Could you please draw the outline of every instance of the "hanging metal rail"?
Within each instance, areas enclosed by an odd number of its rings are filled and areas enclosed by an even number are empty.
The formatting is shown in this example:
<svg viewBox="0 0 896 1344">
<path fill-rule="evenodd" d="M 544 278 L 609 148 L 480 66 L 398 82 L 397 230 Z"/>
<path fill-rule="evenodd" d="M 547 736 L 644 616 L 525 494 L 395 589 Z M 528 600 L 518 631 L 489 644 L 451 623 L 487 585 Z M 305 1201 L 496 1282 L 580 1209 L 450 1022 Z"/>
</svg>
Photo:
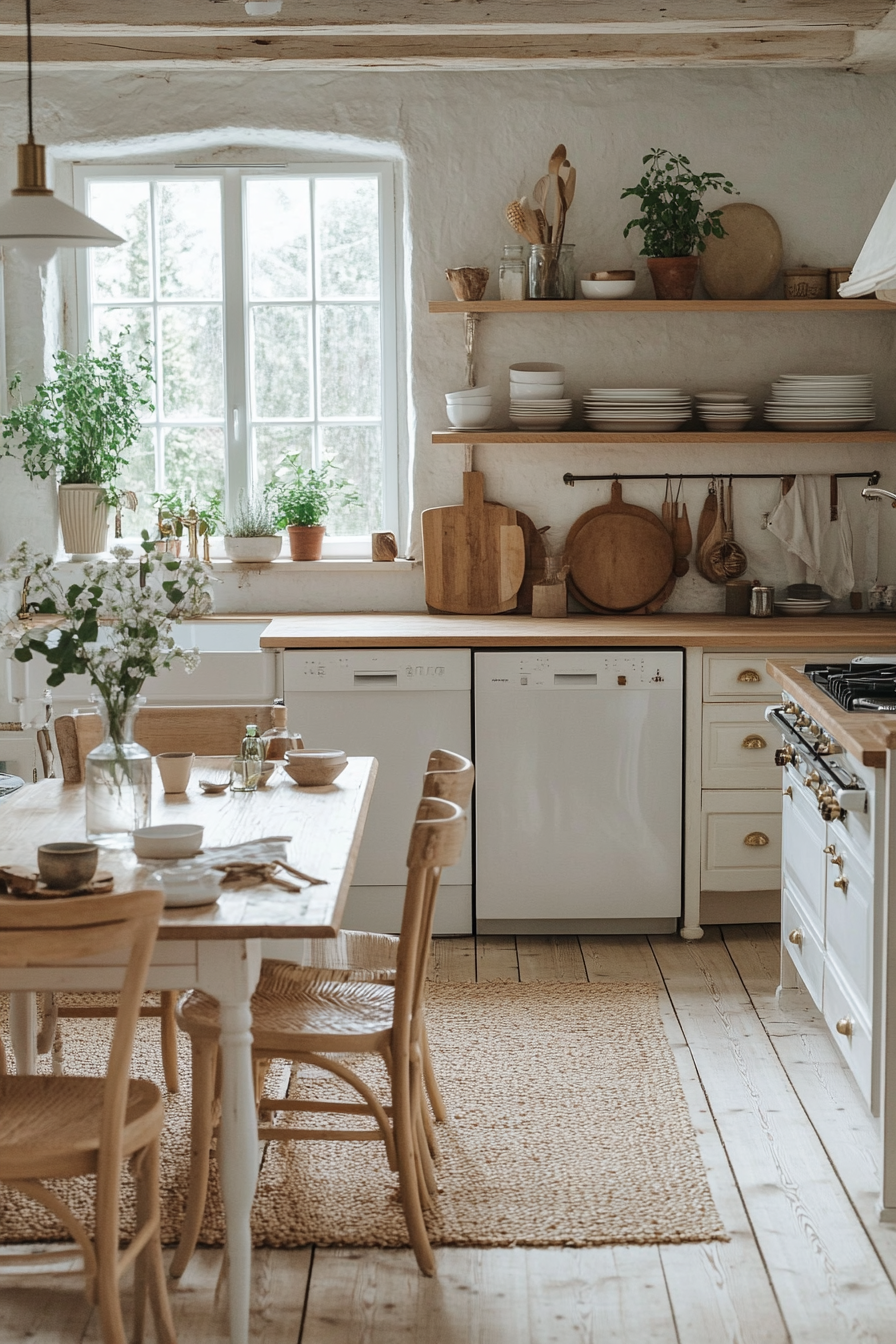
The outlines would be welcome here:
<svg viewBox="0 0 896 1344">
<path fill-rule="evenodd" d="M 573 486 L 580 481 L 669 480 L 709 480 L 715 477 L 726 479 L 756 479 L 781 480 L 792 479 L 797 473 L 776 472 L 772 473 L 750 473 L 710 472 L 690 473 L 669 472 L 639 474 L 617 473 L 602 475 L 580 475 L 566 472 L 563 477 L 564 485 Z M 867 485 L 872 486 L 877 485 L 881 475 L 880 471 L 864 472 L 821 472 L 811 473 L 838 479 L 866 479 Z"/>
</svg>

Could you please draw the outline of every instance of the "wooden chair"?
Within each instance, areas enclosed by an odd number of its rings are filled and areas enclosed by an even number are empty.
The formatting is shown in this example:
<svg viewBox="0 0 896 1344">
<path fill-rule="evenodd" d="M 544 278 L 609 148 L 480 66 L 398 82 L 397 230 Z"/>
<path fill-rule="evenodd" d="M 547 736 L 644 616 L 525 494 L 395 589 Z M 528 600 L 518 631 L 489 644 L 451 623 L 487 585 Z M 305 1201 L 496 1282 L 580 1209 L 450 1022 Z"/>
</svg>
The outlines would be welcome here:
<svg viewBox="0 0 896 1344">
<path fill-rule="evenodd" d="M 104 1344 L 125 1344 L 118 1279 L 126 1267 L 135 1262 L 135 1341 L 142 1339 L 147 1295 L 160 1344 L 176 1344 L 161 1255 L 158 1177 L 159 1138 L 164 1122 L 164 1098 L 152 1082 L 128 1078 L 139 1009 L 164 901 L 160 891 L 143 891 L 44 902 L 0 901 L 0 967 L 50 966 L 100 952 L 127 951 L 129 955 L 105 1077 L 5 1076 L 0 1074 L 0 1181 L 39 1202 L 64 1224 L 84 1255 L 87 1298 L 98 1305 Z M 42 1182 L 89 1174 L 97 1176 L 94 1237 L 55 1191 Z M 126 1249 L 119 1251 L 121 1165 L 129 1158 L 137 1183 L 137 1231 Z M 58 1251 L 39 1254 L 1 1254 L 0 1265 L 32 1265 L 69 1258 L 71 1252 Z"/>
<path fill-rule="evenodd" d="M 422 1120 L 422 1011 L 433 916 L 442 868 L 458 861 L 467 827 L 464 812 L 454 801 L 423 797 L 412 830 L 407 863 L 409 868 L 394 983 L 329 979 L 325 969 L 310 978 L 307 969 L 288 962 L 266 961 L 252 1003 L 253 1054 L 259 1079 L 273 1057 L 312 1064 L 348 1082 L 360 1095 L 360 1102 L 320 1102 L 301 1099 L 259 1100 L 261 1119 L 271 1110 L 374 1116 L 376 1129 L 306 1129 L 259 1124 L 259 1140 L 311 1140 L 384 1141 L 390 1166 L 398 1171 L 402 1206 L 419 1268 L 430 1276 L 435 1267 L 422 1210 L 429 1205 L 436 1185 Z M 196 1245 L 207 1193 L 210 1147 L 214 1131 L 215 1079 L 219 1032 L 218 1002 L 200 991 L 191 991 L 179 1003 L 178 1023 L 191 1037 L 193 1056 L 193 1095 L 190 1185 L 181 1239 L 169 1272 L 176 1278 L 183 1273 Z M 392 1102 L 386 1107 L 340 1056 L 379 1053 L 390 1075 Z"/>
<path fill-rule="evenodd" d="M 136 739 L 154 755 L 167 751 L 192 751 L 197 755 L 233 755 L 237 753 L 247 723 L 257 723 L 260 732 L 271 726 L 271 706 L 188 706 L 184 707 L 144 707 L 138 713 L 135 728 Z M 99 714 L 90 712 L 57 717 L 53 724 L 65 783 L 81 783 L 85 779 L 85 757 L 102 739 L 102 721 Z M 166 1086 L 172 1094 L 179 1090 L 176 1019 L 175 1015 L 177 995 L 174 991 L 161 991 L 159 1006 L 144 1006 L 141 1015 L 161 1018 L 161 1050 Z M 92 1018 L 113 1016 L 117 1010 L 112 1006 L 78 1005 L 61 1007 L 54 1001 L 45 1000 L 43 1025 L 38 1041 L 38 1050 L 42 1053 L 54 1046 L 61 1061 L 61 1045 L 55 1036 L 58 1018 Z"/>
</svg>

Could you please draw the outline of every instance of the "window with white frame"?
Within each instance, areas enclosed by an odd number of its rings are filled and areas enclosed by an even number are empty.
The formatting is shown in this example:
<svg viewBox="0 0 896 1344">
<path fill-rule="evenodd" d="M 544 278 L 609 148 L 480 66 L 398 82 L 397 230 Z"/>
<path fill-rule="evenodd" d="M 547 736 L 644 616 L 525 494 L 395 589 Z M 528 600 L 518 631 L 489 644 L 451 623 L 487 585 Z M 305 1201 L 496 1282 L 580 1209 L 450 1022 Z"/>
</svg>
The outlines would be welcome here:
<svg viewBox="0 0 896 1344">
<path fill-rule="evenodd" d="M 75 175 L 86 211 L 125 238 L 123 246 L 81 253 L 79 280 L 81 339 L 102 348 L 121 338 L 124 347 L 150 351 L 155 374 L 154 411 L 148 415 L 125 482 L 139 497 L 137 529 L 154 526 L 153 492 L 173 492 L 201 503 L 220 490 L 229 517 L 241 493 L 258 493 L 291 453 L 311 467 L 331 460 L 362 497 L 360 506 L 334 507 L 327 522 L 329 554 L 362 553 L 371 531 L 397 527 L 396 324 L 393 191 L 390 164 L 316 165 L 299 169 L 83 167 Z"/>
</svg>

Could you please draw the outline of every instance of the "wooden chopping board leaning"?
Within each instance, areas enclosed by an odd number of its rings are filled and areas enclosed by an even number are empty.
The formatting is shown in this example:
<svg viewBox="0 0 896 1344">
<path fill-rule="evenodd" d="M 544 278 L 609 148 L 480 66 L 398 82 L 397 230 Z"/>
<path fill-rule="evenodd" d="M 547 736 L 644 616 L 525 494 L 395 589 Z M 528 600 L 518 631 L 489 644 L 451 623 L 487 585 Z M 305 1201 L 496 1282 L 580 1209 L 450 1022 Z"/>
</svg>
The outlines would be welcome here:
<svg viewBox="0 0 896 1344">
<path fill-rule="evenodd" d="M 495 614 L 513 610 L 526 568 L 526 551 L 523 530 L 519 527 L 516 509 L 484 500 L 484 479 L 482 473 L 470 471 L 463 474 L 463 505 L 425 509 L 422 514 L 425 596 L 428 608 L 435 613 L 462 614 Z"/>
<path fill-rule="evenodd" d="M 647 614 L 659 610 L 675 587 L 675 546 L 660 517 L 648 509 L 624 503 L 620 481 L 613 481 L 610 503 L 588 510 L 572 525 L 567 540 L 566 552 L 569 568 L 567 583 L 570 593 L 587 609 L 602 614 Z"/>
</svg>

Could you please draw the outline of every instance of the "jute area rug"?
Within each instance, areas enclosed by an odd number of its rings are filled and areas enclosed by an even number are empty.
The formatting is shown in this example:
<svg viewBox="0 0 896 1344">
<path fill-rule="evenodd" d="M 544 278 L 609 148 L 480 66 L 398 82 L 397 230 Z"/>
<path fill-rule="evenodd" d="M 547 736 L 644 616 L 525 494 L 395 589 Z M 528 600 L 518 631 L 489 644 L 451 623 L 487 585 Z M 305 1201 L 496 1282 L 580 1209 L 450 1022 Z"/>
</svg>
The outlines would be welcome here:
<svg viewBox="0 0 896 1344">
<path fill-rule="evenodd" d="M 499 983 L 430 985 L 427 1014 L 432 1052 L 450 1117 L 438 1130 L 441 1147 L 440 1194 L 427 1220 L 433 1244 L 469 1246 L 591 1246 L 612 1243 L 670 1243 L 728 1239 L 711 1197 L 672 1052 L 658 1010 L 655 987 L 641 983 Z M 253 1214 L 254 1244 L 275 1247 L 318 1245 L 400 1247 L 408 1245 L 394 1174 L 389 1171 L 381 1143 L 269 1143 L 262 1164 Z M 189 1149 L 189 1044 L 181 1037 L 181 1093 L 169 1101 L 162 1153 L 163 1241 L 177 1241 L 186 1193 Z M 46 1211 L 0 1185 L 0 1242 L 59 1240 L 63 1231 Z M 111 1032 L 110 1020 L 67 1019 L 63 1023 L 67 1072 L 101 1072 Z M 305 1067 L 290 1079 L 288 1064 L 275 1063 L 266 1089 L 270 1095 L 348 1096 L 344 1085 Z M 139 1025 L 133 1073 L 162 1082 L 157 1020 L 145 1019 Z M 215 1164 L 201 1242 L 215 1246 L 223 1241 L 223 1220 Z M 87 1177 L 57 1186 L 86 1213 L 92 1192 Z M 385 1072 L 378 1060 L 348 1060 L 385 1095 Z M 122 1204 L 124 1232 L 132 1225 L 133 1192 L 126 1180 Z"/>
</svg>

